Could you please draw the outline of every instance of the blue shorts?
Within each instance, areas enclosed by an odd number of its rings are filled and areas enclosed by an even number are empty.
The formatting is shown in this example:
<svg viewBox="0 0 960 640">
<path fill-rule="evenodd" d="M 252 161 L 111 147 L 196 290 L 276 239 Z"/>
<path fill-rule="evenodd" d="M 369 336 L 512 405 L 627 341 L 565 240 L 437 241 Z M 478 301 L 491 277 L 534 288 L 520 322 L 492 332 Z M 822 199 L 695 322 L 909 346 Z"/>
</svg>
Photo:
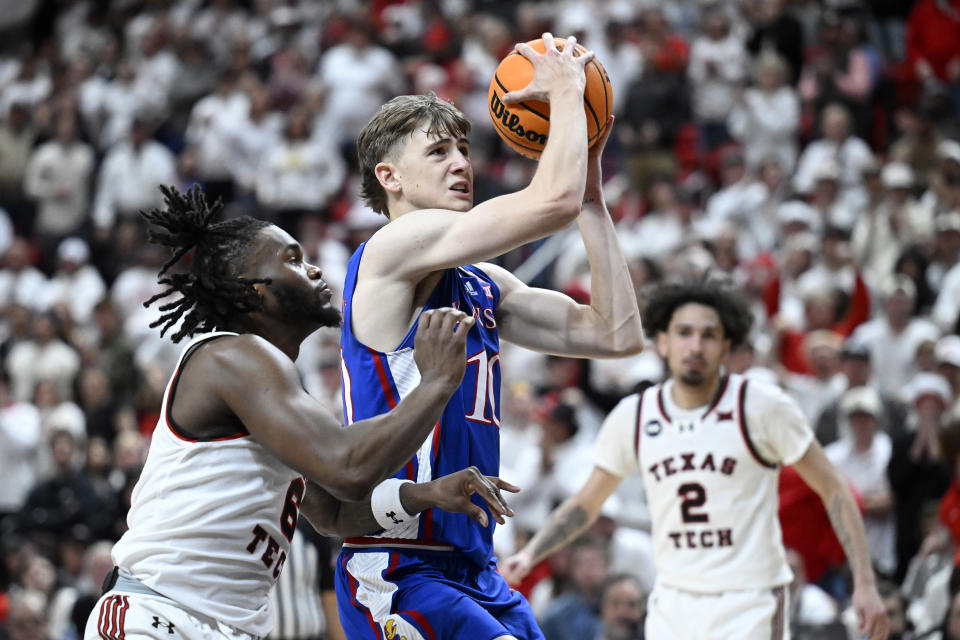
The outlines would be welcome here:
<svg viewBox="0 0 960 640">
<path fill-rule="evenodd" d="M 525 597 L 510 589 L 492 562 L 482 570 L 456 552 L 376 548 L 368 549 L 343 548 L 339 556 L 336 569 L 336 590 L 341 623 L 349 640 L 455 640 L 465 638 L 489 640 L 509 634 L 521 640 L 544 640 Z"/>
</svg>

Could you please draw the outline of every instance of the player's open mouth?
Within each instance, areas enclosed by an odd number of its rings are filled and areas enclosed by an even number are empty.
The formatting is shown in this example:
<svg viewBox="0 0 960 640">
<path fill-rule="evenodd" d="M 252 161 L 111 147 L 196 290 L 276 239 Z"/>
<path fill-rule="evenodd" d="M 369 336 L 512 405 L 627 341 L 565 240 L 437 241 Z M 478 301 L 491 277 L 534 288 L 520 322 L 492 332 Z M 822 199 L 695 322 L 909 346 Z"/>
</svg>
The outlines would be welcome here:
<svg viewBox="0 0 960 640">
<path fill-rule="evenodd" d="M 470 198 L 471 196 L 469 184 L 465 182 L 460 182 L 451 186 L 449 190 L 456 192 L 458 197 L 465 198 Z"/>
</svg>

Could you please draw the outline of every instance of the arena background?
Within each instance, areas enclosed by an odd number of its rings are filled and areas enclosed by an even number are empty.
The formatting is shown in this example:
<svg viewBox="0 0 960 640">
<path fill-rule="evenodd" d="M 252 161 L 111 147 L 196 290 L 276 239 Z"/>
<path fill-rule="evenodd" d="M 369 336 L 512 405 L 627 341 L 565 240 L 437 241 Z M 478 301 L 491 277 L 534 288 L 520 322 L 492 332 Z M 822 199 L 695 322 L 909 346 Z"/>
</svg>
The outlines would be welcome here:
<svg viewBox="0 0 960 640">
<path fill-rule="evenodd" d="M 334 288 L 341 286 L 348 255 L 385 220 L 359 202 L 353 143 L 357 132 L 382 102 L 399 93 L 433 91 L 459 106 L 474 122 L 471 138 L 477 202 L 525 186 L 535 166 L 501 144 L 487 114 L 487 88 L 498 61 L 513 45 L 546 32 L 575 36 L 604 63 L 614 86 L 616 125 L 603 159 L 607 198 L 631 267 L 642 310 L 645 287 L 666 278 L 711 275 L 735 282 L 756 310 L 750 346 L 730 355 L 728 370 L 781 384 L 800 402 L 832 460 L 847 474 L 864 507 L 871 553 L 901 637 L 960 638 L 960 603 L 953 566 L 960 531 L 955 420 L 960 414 L 960 142 L 960 3 L 956 0 L 803 0 L 498 2 L 491 0 L 356 1 L 86 0 L 0 1 L 0 528 L 0 637 L 22 640 L 77 638 L 109 563 L 109 546 L 123 531 L 127 501 L 158 416 L 159 401 L 179 349 L 148 327 L 158 312 L 141 304 L 158 291 L 155 275 L 165 256 L 147 245 L 138 211 L 161 204 L 157 184 L 202 185 L 209 196 L 223 198 L 226 215 L 257 215 L 291 230 Z M 663 365 L 652 350 L 626 361 L 594 362 L 548 357 L 504 347 L 502 477 L 525 488 L 512 502 L 518 515 L 496 535 L 499 556 L 510 553 L 590 472 L 591 442 L 603 417 L 622 396 L 664 377 Z M 630 479 L 606 506 L 603 518 L 585 539 L 547 561 L 523 584 L 550 640 L 594 637 L 599 619 L 617 615 L 601 602 L 610 575 L 632 573 L 646 590 L 651 584 L 649 521 L 638 479 Z M 847 638 L 849 584 L 839 547 L 818 541 L 830 526 L 795 475 L 785 473 L 781 489 L 781 523 L 799 578 L 792 584 L 795 637 Z M 528 283 L 589 297 L 585 254 L 575 229 L 509 253 L 500 261 Z M 325 592 L 331 547 L 303 558 L 280 599 L 278 638 L 326 637 L 314 591 Z M 339 411 L 339 364 L 336 331 L 313 336 L 297 361 L 309 392 Z M 635 637 L 643 611 L 635 606 L 619 621 Z M 853 410 L 872 419 L 847 421 Z"/>
</svg>

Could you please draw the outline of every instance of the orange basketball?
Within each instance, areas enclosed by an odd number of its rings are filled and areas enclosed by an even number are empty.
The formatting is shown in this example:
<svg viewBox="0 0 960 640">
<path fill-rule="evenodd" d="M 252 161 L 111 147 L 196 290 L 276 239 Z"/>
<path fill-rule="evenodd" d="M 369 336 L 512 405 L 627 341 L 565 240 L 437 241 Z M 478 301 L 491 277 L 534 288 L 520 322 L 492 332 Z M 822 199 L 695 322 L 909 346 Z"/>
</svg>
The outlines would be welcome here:
<svg viewBox="0 0 960 640">
<path fill-rule="evenodd" d="M 538 159 L 542 152 L 548 136 L 550 108 L 549 103 L 538 101 L 527 101 L 508 105 L 500 100 L 504 94 L 526 87 L 533 80 L 534 72 L 533 65 L 516 51 L 512 51 L 500 63 L 489 86 L 488 95 L 489 111 L 497 133 L 512 149 L 529 158 Z M 593 145 L 603 132 L 612 110 L 612 88 L 608 75 L 600 62 L 595 57 L 585 67 L 586 85 L 584 96 L 584 106 L 586 114 L 589 146 Z M 526 43 L 540 53 L 546 52 L 542 38 Z M 562 51 L 566 41 L 561 38 L 555 38 L 557 49 Z M 574 55 L 581 55 L 587 50 L 577 43 Z"/>
</svg>

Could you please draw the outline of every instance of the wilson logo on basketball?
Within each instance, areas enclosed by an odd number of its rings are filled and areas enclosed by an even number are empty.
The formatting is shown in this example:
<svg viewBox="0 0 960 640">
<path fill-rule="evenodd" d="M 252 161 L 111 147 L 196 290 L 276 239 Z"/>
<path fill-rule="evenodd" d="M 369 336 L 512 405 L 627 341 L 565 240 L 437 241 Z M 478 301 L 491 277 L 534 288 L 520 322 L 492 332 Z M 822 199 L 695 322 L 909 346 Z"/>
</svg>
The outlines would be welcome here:
<svg viewBox="0 0 960 640">
<path fill-rule="evenodd" d="M 525 130 L 520 123 L 520 117 L 509 110 L 496 93 L 491 93 L 490 111 L 494 118 L 500 120 L 507 129 L 509 131 L 519 137 L 544 146 L 548 135 L 531 129 Z"/>
</svg>

